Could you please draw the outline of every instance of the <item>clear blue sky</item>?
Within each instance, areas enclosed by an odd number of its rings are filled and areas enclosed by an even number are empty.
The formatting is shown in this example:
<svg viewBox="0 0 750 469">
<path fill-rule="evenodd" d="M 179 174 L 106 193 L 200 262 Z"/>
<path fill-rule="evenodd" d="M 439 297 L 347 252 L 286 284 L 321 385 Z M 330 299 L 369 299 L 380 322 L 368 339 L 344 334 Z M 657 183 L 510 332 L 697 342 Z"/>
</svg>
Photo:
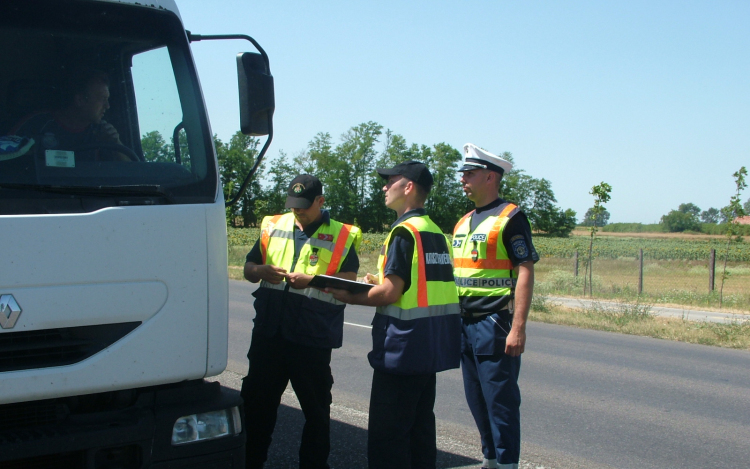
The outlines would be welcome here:
<svg viewBox="0 0 750 469">
<path fill-rule="evenodd" d="M 511 151 L 518 166 L 535 177 L 550 179 L 560 206 L 578 211 L 579 219 L 592 204 L 589 188 L 602 181 L 612 184 L 611 221 L 653 223 L 680 203 L 691 202 L 704 209 L 726 205 L 735 188 L 731 174 L 750 161 L 750 1 L 471 1 L 239 1 L 177 0 L 186 28 L 200 34 L 244 33 L 255 37 L 269 54 L 276 93 L 275 136 L 268 155 L 273 158 L 282 150 L 291 156 L 303 150 L 318 131 L 329 132 L 336 140 L 347 128 L 372 120 L 418 144 L 447 143 L 459 149 L 468 141 L 497 153 Z M 210 42 L 194 43 L 193 48 L 214 132 L 225 141 L 239 128 L 235 53 L 252 49 L 248 42 Z"/>
</svg>

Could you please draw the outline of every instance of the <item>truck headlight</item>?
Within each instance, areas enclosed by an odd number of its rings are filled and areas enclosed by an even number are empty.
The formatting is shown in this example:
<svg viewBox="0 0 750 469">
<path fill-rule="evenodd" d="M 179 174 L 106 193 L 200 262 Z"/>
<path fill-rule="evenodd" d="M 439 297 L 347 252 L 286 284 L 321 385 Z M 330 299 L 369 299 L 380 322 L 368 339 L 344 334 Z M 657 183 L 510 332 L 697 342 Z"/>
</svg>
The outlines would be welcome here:
<svg viewBox="0 0 750 469">
<path fill-rule="evenodd" d="M 242 429 L 241 421 L 238 407 L 231 407 L 233 408 L 216 411 L 196 414 L 180 417 L 175 423 L 173 427 L 172 440 L 172 445 L 179 445 L 224 437 L 241 433 Z"/>
</svg>

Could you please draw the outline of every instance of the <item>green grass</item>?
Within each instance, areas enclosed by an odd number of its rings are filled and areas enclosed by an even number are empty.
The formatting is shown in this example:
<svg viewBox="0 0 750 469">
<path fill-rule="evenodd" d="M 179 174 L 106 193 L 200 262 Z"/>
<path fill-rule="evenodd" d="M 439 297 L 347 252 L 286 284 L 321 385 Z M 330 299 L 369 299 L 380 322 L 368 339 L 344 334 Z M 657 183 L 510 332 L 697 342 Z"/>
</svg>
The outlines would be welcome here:
<svg viewBox="0 0 750 469">
<path fill-rule="evenodd" d="M 591 306 L 579 308 L 567 308 L 553 303 L 544 295 L 535 294 L 530 315 L 530 320 L 552 324 L 565 325 L 582 328 L 650 337 L 706 345 L 738 349 L 750 350 L 750 319 L 738 319 L 726 324 L 721 323 L 689 321 L 684 318 L 678 319 L 655 316 L 651 312 L 652 305 L 641 301 L 625 302 L 615 305 L 605 305 L 595 302 Z"/>
</svg>

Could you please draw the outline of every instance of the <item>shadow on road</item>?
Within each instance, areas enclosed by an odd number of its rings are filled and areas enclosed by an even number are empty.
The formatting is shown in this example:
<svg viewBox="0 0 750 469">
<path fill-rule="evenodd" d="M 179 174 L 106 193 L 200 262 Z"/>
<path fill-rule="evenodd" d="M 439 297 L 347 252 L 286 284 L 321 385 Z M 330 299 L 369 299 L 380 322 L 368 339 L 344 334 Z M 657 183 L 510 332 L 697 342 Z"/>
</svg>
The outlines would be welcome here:
<svg viewBox="0 0 750 469">
<path fill-rule="evenodd" d="M 273 436 L 273 441 L 269 450 L 269 458 L 263 469 L 296 469 L 298 465 L 298 451 L 302 428 L 304 424 L 304 417 L 301 410 L 289 406 L 281 405 L 278 410 L 278 417 Z M 331 451 L 329 459 L 329 464 L 332 469 L 352 468 L 357 469 L 367 468 L 367 433 L 364 429 L 335 420 L 331 420 Z M 478 466 L 481 461 L 437 450 L 437 468 L 443 469 L 463 467 L 473 465 Z"/>
</svg>

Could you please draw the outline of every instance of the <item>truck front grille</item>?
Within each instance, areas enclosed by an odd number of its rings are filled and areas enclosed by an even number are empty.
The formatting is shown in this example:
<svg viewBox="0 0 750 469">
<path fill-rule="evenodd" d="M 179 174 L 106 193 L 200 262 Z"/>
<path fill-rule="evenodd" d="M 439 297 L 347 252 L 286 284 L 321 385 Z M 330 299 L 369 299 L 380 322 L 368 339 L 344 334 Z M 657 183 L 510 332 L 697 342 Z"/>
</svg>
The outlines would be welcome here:
<svg viewBox="0 0 750 469">
<path fill-rule="evenodd" d="M 57 423 L 67 416 L 69 409 L 53 400 L 46 400 L 29 403 L 16 404 L 0 406 L 0 442 L 4 439 L 3 432 L 38 426 L 48 425 Z"/>
<path fill-rule="evenodd" d="M 140 322 L 121 323 L 41 330 L 37 331 L 7 332 L 0 334 L 0 372 L 4 372 L 69 365 L 79 362 L 95 354 L 119 340 L 139 326 Z"/>
<path fill-rule="evenodd" d="M 86 466 L 86 454 L 83 450 L 78 452 L 59 454 L 29 458 L 27 459 L 12 461 L 4 461 L 1 465 L 3 469 L 84 469 Z"/>
</svg>

